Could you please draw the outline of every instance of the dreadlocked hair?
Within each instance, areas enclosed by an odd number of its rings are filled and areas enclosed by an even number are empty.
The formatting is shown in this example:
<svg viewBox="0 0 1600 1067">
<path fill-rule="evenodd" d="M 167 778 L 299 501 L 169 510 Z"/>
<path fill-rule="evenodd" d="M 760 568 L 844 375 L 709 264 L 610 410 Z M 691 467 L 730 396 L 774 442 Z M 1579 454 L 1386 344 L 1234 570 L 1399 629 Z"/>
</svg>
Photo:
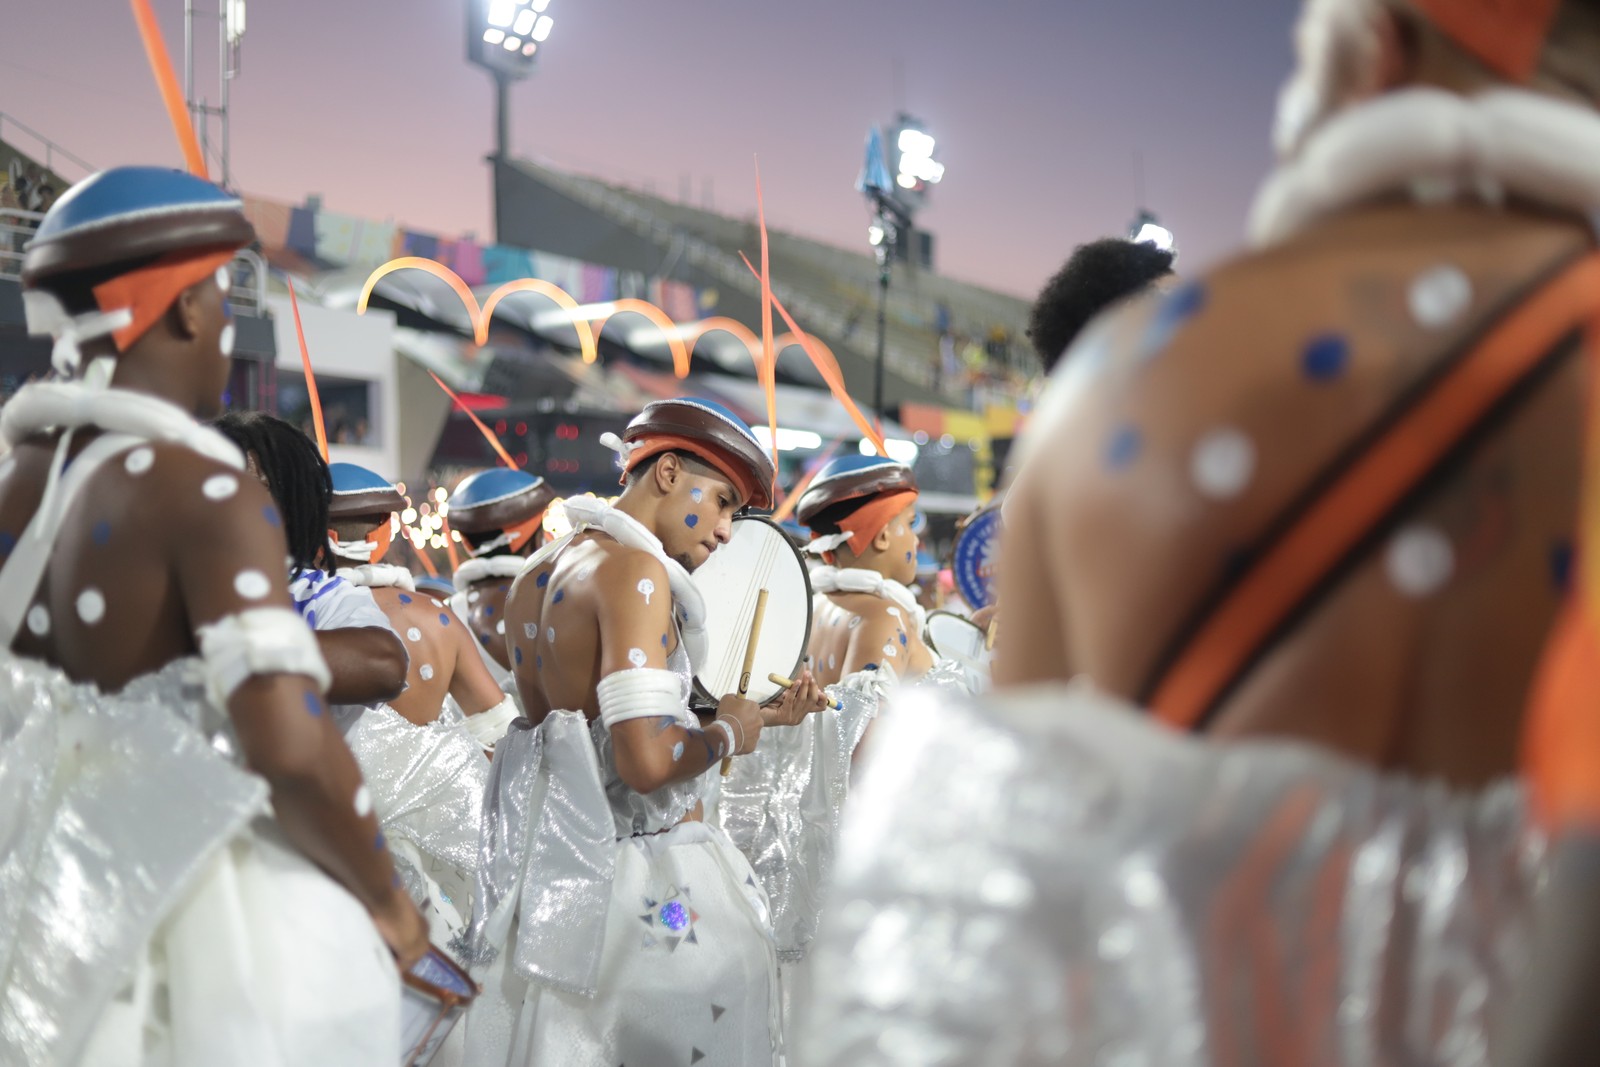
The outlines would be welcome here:
<svg viewBox="0 0 1600 1067">
<path fill-rule="evenodd" d="M 227 437 L 248 456 L 253 456 L 258 470 L 262 473 L 283 521 L 294 575 L 317 568 L 323 555 L 331 556 L 328 535 L 332 484 L 329 469 L 313 442 L 295 426 L 274 416 L 258 411 L 228 412 L 212 422 L 213 427 Z"/>
</svg>

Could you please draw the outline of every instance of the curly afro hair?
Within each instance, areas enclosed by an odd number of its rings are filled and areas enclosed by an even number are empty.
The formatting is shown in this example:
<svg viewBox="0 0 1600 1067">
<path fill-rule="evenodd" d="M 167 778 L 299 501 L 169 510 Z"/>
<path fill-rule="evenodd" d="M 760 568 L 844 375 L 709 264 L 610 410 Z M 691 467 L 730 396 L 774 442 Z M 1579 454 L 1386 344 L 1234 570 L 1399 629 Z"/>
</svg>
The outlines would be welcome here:
<svg viewBox="0 0 1600 1067">
<path fill-rule="evenodd" d="M 1138 243 L 1122 238 L 1107 238 L 1077 247 L 1063 268 L 1045 285 L 1032 308 L 1028 334 L 1048 374 L 1087 324 L 1109 307 L 1148 288 L 1151 284 L 1172 273 L 1174 254 L 1147 242 Z"/>
</svg>

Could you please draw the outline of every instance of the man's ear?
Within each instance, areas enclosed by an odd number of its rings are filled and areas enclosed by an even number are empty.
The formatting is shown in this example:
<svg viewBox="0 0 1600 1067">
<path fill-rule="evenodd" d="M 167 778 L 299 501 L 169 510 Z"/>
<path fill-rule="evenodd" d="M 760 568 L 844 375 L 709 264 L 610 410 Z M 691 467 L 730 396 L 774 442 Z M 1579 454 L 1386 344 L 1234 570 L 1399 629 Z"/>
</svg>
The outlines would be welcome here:
<svg viewBox="0 0 1600 1067">
<path fill-rule="evenodd" d="M 661 455 L 657 461 L 652 472 L 658 489 L 663 495 L 669 495 L 676 486 L 677 482 L 683 471 L 681 460 L 676 454 L 668 452 Z"/>
<path fill-rule="evenodd" d="M 199 335 L 202 318 L 200 303 L 200 289 L 206 283 L 200 283 L 182 291 L 168 312 L 169 325 L 174 335 L 183 340 L 193 340 Z"/>
<path fill-rule="evenodd" d="M 884 526 L 872 540 L 871 547 L 878 552 L 888 551 L 891 541 L 891 528 L 897 520 L 892 520 Z"/>
</svg>

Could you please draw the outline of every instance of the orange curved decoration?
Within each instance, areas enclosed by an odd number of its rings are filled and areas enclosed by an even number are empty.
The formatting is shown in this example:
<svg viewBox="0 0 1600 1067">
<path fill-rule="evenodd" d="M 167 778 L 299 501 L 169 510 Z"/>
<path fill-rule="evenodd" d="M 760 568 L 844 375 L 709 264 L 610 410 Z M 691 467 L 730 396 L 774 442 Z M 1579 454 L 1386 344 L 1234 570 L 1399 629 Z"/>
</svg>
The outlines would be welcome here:
<svg viewBox="0 0 1600 1067">
<path fill-rule="evenodd" d="M 202 179 L 208 179 L 206 164 L 192 122 L 158 23 L 148 0 L 130 0 L 132 10 L 157 87 L 182 150 L 190 173 Z"/>
<path fill-rule="evenodd" d="M 491 293 L 484 306 L 483 313 L 485 335 L 494 309 L 503 298 L 516 292 L 531 292 L 547 297 L 565 310 L 573 314 L 573 324 L 579 339 L 583 362 L 589 364 L 596 362 L 598 355 L 596 333 L 587 320 L 578 317 L 580 305 L 568 292 L 553 283 L 535 278 L 524 278 L 503 284 Z"/>
<path fill-rule="evenodd" d="M 545 296 L 569 312 L 577 312 L 580 304 L 562 288 L 542 279 L 526 278 L 504 283 L 492 292 L 482 307 L 467 284 L 450 268 L 433 260 L 420 257 L 400 257 L 382 264 L 369 274 L 357 305 L 358 314 L 365 313 L 377 282 L 390 273 L 404 269 L 422 270 L 447 283 L 461 300 L 471 319 L 475 343 L 481 346 L 486 344 L 493 310 L 503 298 L 515 292 L 533 292 Z M 596 330 L 592 330 L 587 322 L 574 316 L 574 323 L 579 339 L 584 362 L 593 363 L 597 358 Z"/>
<path fill-rule="evenodd" d="M 690 351 L 679 335 L 678 325 L 662 309 L 647 301 L 635 298 L 624 298 L 614 302 L 612 310 L 604 317 L 595 321 L 594 331 L 597 337 L 601 334 L 606 323 L 617 314 L 631 312 L 644 316 L 661 329 L 666 339 L 673 358 L 675 376 L 680 379 L 685 378 L 689 372 L 690 360 Z"/>
<path fill-rule="evenodd" d="M 689 331 L 688 346 L 691 355 L 698 344 L 707 334 L 717 332 L 726 332 L 744 344 L 758 368 L 762 348 L 760 338 L 741 322 L 725 316 L 715 316 L 684 327 Z"/>
</svg>

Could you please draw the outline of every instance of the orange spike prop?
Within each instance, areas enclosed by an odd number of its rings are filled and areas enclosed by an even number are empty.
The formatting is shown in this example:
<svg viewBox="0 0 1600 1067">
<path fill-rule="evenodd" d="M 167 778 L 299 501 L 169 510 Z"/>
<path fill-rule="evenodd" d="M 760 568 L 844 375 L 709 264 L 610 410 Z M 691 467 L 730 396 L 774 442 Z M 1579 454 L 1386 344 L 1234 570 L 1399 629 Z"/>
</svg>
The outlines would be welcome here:
<svg viewBox="0 0 1600 1067">
<path fill-rule="evenodd" d="M 430 369 L 429 375 L 435 382 L 468 417 L 474 423 L 493 449 L 499 456 L 508 469 L 517 470 L 518 466 L 512 459 L 496 435 L 478 417 L 452 389 Z"/>
<path fill-rule="evenodd" d="M 774 294 L 771 298 L 771 303 L 825 380 L 833 394 L 880 456 L 888 456 L 882 433 L 872 421 L 867 419 L 849 395 L 836 359 L 823 343 L 805 334 L 789 314 L 780 300 Z M 751 273 L 759 278 L 760 274 L 741 252 L 741 258 Z"/>
<path fill-rule="evenodd" d="M 452 535 L 452 530 L 446 518 L 440 514 L 441 533 L 444 540 L 448 556 L 451 562 L 452 572 L 459 570 L 460 564 L 458 553 L 454 546 L 454 539 Z"/>
<path fill-rule="evenodd" d="M 415 529 L 408 529 L 409 535 L 408 539 L 424 568 L 431 577 L 438 577 L 438 570 L 431 560 L 427 552 L 421 535 Z"/>
<path fill-rule="evenodd" d="M 192 174 L 203 179 L 208 177 L 205 160 L 197 138 L 158 23 L 148 0 L 130 0 L 133 15 L 155 80 L 189 170 Z"/>
<path fill-rule="evenodd" d="M 764 390 L 769 418 L 768 426 L 774 472 L 773 495 L 776 499 L 779 464 L 776 438 L 778 423 L 776 410 L 775 381 L 776 353 L 773 342 L 772 307 L 774 298 L 771 291 L 769 261 L 769 238 L 764 215 L 764 200 L 758 159 L 756 165 L 756 184 L 761 266 L 759 277 L 762 291 L 762 358 L 757 364 L 758 378 Z"/>
<path fill-rule="evenodd" d="M 286 278 L 308 394 L 308 402 L 311 410 L 317 445 L 325 463 L 329 461 L 329 449 L 320 397 L 309 353 L 295 291 L 292 280 Z"/>
</svg>

